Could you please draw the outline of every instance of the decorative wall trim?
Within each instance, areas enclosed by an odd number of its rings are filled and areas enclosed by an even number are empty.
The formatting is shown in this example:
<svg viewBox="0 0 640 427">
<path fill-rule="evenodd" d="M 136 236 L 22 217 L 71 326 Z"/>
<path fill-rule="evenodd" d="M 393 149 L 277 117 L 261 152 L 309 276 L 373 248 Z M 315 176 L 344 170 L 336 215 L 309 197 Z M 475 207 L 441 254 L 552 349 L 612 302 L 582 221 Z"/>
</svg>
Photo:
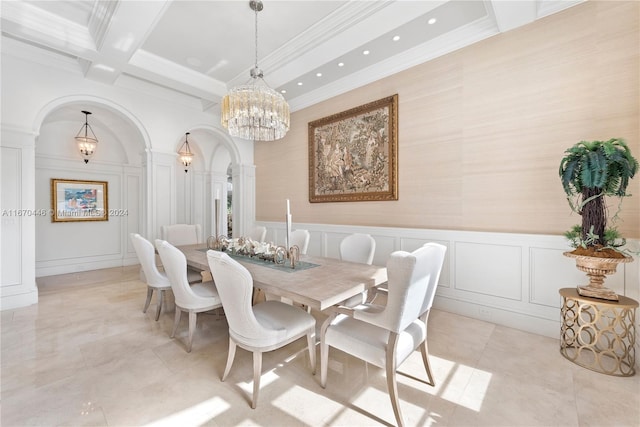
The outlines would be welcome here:
<svg viewBox="0 0 640 427">
<path fill-rule="evenodd" d="M 570 249 L 562 236 L 480 232 L 465 231 L 351 226 L 324 224 L 303 224 L 294 222 L 292 229 L 302 228 L 310 231 L 312 237 L 307 254 L 337 258 L 339 242 L 347 235 L 355 232 L 372 234 L 376 241 L 375 265 L 385 265 L 389 254 L 396 250 L 412 251 L 426 242 L 432 241 L 444 244 L 448 249 L 434 306 L 440 309 L 558 339 L 560 328 L 560 302 L 559 289 L 587 283 L 585 275 L 576 269 L 573 260 L 562 256 L 562 252 Z M 632 263 L 617 267 L 619 272 L 607 278 L 607 285 L 618 293 L 636 299 L 640 298 L 640 263 L 637 259 Z M 285 231 L 284 222 L 256 222 L 267 227 L 267 241 L 283 244 Z M 639 244 L 635 241 L 631 245 Z"/>
</svg>

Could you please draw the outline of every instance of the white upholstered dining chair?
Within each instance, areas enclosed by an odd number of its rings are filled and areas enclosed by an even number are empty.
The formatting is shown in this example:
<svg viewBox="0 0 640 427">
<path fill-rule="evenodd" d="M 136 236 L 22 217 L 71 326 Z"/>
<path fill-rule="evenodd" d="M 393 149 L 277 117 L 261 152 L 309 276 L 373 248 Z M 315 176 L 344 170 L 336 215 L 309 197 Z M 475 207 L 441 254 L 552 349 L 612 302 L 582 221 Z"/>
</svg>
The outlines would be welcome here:
<svg viewBox="0 0 640 427">
<path fill-rule="evenodd" d="M 174 246 L 180 246 L 204 243 L 204 241 L 200 224 L 175 224 L 171 225 L 165 225 L 161 227 L 161 240 L 165 240 Z M 188 282 L 192 283 L 203 282 L 202 271 L 188 266 L 187 271 Z"/>
<path fill-rule="evenodd" d="M 253 409 L 257 405 L 262 367 L 262 353 L 280 348 L 306 335 L 312 371 L 315 375 L 315 318 L 301 309 L 278 301 L 266 301 L 252 306 L 253 280 L 248 270 L 225 253 L 209 250 L 207 253 L 209 266 L 220 295 L 229 326 L 229 346 L 227 362 L 221 380 L 224 381 L 229 373 L 233 363 L 237 346 L 253 353 L 254 382 L 251 403 Z"/>
<path fill-rule="evenodd" d="M 202 243 L 204 242 L 202 235 L 201 224 L 173 224 L 171 225 L 163 225 L 161 228 L 161 239 L 166 241 L 175 246 L 179 246 Z"/>
<path fill-rule="evenodd" d="M 298 246 L 300 255 L 306 255 L 308 248 L 310 240 L 310 231 L 303 229 L 298 229 L 291 232 L 290 238 L 291 240 L 290 245 L 291 247 L 295 245 Z"/>
<path fill-rule="evenodd" d="M 355 233 L 344 238 L 341 242 L 339 247 L 340 259 L 344 261 L 367 264 L 372 265 L 376 247 L 375 239 L 370 234 Z M 353 307 L 363 303 L 367 297 L 367 292 L 365 291 L 346 300 L 341 304 L 349 307 Z"/>
<path fill-rule="evenodd" d="M 154 290 L 158 292 L 157 305 L 155 320 L 158 321 L 163 303 L 164 299 L 164 292 L 171 290 L 171 286 L 169 280 L 165 274 L 160 272 L 156 264 L 155 255 L 155 250 L 153 244 L 137 233 L 131 233 L 130 237 L 142 269 L 147 286 L 147 296 L 143 310 L 145 314 L 151 302 Z"/>
<path fill-rule="evenodd" d="M 388 284 L 386 306 L 379 306 L 368 303 L 354 308 L 337 307 L 321 327 L 321 386 L 326 387 L 329 347 L 334 347 L 386 370 L 387 385 L 395 417 L 398 425 L 403 425 L 403 420 L 399 406 L 396 373 L 397 368 L 420 346 L 424 365 L 430 385 L 435 385 L 429 364 L 427 342 L 427 329 L 428 315 L 433 302 L 447 247 L 434 243 L 428 243 L 411 253 L 398 251 L 391 254 L 387 262 Z"/>
<path fill-rule="evenodd" d="M 207 282 L 192 284 L 190 285 L 187 279 L 187 267 L 185 255 L 178 249 L 166 241 L 160 240 L 156 240 L 155 244 L 161 258 L 175 297 L 176 312 L 171 337 L 174 338 L 183 311 L 189 313 L 189 325 L 187 347 L 186 345 L 187 352 L 191 352 L 193 336 L 196 328 L 197 314 L 222 307 L 221 301 L 215 286 L 213 282 Z"/>
</svg>

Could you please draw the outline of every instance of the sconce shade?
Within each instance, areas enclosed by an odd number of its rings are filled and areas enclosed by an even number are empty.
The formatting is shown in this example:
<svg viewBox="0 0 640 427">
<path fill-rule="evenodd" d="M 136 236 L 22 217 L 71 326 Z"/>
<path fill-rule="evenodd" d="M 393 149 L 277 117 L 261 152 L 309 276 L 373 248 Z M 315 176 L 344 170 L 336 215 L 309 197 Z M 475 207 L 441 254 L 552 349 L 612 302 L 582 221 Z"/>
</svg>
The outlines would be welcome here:
<svg viewBox="0 0 640 427">
<path fill-rule="evenodd" d="M 188 172 L 188 168 L 191 164 L 193 159 L 193 154 L 190 149 L 188 139 L 189 132 L 185 132 L 185 141 L 181 147 L 178 152 L 180 160 L 180 162 L 184 165 L 185 169 L 184 168 L 186 174 Z"/>
<path fill-rule="evenodd" d="M 88 123 L 88 115 L 92 114 L 91 112 L 82 110 L 82 113 L 85 114 L 85 124 L 81 128 L 75 138 L 78 148 L 83 158 L 86 165 L 94 153 L 97 146 L 98 140 L 90 125 Z"/>
</svg>

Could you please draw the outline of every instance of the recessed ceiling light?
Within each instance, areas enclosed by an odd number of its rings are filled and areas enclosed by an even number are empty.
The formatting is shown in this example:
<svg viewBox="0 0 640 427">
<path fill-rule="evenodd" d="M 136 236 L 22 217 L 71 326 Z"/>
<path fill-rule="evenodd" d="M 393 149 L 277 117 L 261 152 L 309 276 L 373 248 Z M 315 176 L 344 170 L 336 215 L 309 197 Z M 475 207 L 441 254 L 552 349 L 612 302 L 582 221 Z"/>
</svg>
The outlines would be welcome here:
<svg viewBox="0 0 640 427">
<path fill-rule="evenodd" d="M 284 94 L 288 92 L 284 89 L 282 90 L 281 91 L 282 94 Z"/>
<path fill-rule="evenodd" d="M 345 65 L 343 64 L 345 63 L 341 62 L 337 64 L 339 67 L 343 67 Z"/>
<path fill-rule="evenodd" d="M 317 77 L 321 77 L 322 75 L 323 74 L 319 72 L 317 73 L 316 74 Z"/>
<path fill-rule="evenodd" d="M 363 53 L 363 55 L 367 55 L 371 52 L 369 50 L 365 50 L 361 53 Z"/>
<path fill-rule="evenodd" d="M 398 41 L 400 38 L 401 37 L 397 35 L 395 36 L 394 36 L 392 40 L 394 41 Z"/>
<path fill-rule="evenodd" d="M 431 25 L 437 22 L 437 19 L 435 18 L 431 18 L 428 20 L 428 24 Z"/>
<path fill-rule="evenodd" d="M 303 82 L 298 82 L 297 84 L 298 86 L 302 86 L 303 84 Z"/>
</svg>

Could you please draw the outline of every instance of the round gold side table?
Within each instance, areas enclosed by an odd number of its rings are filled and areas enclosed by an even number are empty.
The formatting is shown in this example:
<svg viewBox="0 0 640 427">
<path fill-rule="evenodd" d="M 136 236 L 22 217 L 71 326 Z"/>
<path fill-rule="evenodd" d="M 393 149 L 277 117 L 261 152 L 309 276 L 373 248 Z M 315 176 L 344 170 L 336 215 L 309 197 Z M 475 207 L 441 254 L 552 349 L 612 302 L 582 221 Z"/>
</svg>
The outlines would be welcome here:
<svg viewBox="0 0 640 427">
<path fill-rule="evenodd" d="M 624 296 L 619 296 L 619 301 L 612 301 L 580 296 L 575 288 L 563 288 L 558 291 L 562 298 L 560 352 L 567 359 L 583 367 L 605 374 L 617 376 L 633 376 L 635 372 L 635 313 L 639 302 Z"/>
</svg>

